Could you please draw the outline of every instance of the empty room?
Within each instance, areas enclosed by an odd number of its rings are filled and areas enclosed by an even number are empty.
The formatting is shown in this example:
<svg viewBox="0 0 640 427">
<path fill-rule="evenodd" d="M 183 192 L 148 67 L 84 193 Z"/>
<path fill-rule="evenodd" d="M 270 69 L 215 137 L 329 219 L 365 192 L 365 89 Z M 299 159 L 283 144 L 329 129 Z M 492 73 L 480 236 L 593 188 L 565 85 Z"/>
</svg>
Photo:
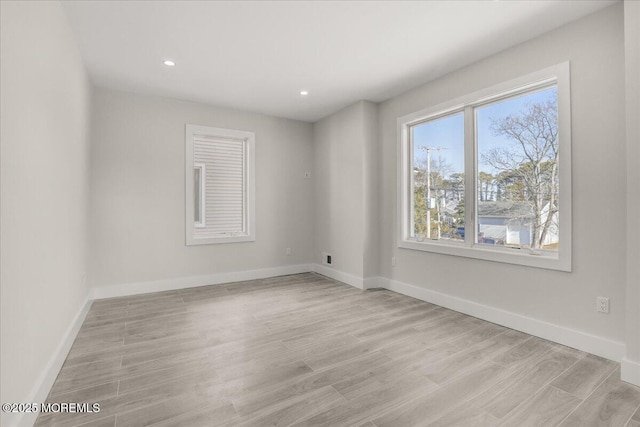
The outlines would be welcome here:
<svg viewBox="0 0 640 427">
<path fill-rule="evenodd" d="M 188 426 L 603 426 L 640 427 L 640 0 L 292 1 L 0 1 L 0 142 L 1 426 Z"/>
</svg>

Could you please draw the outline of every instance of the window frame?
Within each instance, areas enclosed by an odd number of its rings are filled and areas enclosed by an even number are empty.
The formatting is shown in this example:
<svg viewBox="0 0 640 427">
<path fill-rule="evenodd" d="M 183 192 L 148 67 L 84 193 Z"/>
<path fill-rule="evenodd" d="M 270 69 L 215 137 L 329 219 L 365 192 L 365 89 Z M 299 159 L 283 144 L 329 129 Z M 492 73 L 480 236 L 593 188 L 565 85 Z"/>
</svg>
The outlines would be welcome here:
<svg viewBox="0 0 640 427">
<path fill-rule="evenodd" d="M 252 242 L 256 240 L 255 229 L 255 132 L 245 131 L 189 124 L 185 124 L 185 233 L 187 246 L 196 245 L 244 242 Z M 204 164 L 194 161 L 194 138 L 200 136 L 212 138 L 230 139 L 243 141 L 244 181 L 243 196 L 244 202 L 243 221 L 246 232 L 241 234 L 232 235 L 224 233 L 214 237 L 195 237 L 195 229 L 205 227 L 206 219 L 202 216 L 201 226 L 195 222 L 195 183 L 194 168 L 202 166 L 203 175 L 206 169 Z M 206 176 L 202 175 L 202 183 L 200 196 L 202 203 L 202 214 L 204 215 L 206 211 L 204 194 L 206 194 Z"/>
<path fill-rule="evenodd" d="M 397 247 L 402 248 L 526 266 L 570 272 L 572 267 L 571 249 L 572 245 L 571 144 L 570 71 L 570 62 L 565 62 L 457 98 L 452 100 L 405 115 L 397 119 L 398 161 L 397 202 Z M 559 157 L 559 251 L 517 249 L 476 243 L 477 217 L 477 176 L 478 172 L 476 118 L 476 108 L 547 87 L 557 85 Z M 413 200 L 412 175 L 413 170 L 411 126 L 464 111 L 465 217 L 465 228 L 475 232 L 465 233 L 464 241 L 442 240 L 429 240 L 419 241 L 411 236 Z"/>
</svg>

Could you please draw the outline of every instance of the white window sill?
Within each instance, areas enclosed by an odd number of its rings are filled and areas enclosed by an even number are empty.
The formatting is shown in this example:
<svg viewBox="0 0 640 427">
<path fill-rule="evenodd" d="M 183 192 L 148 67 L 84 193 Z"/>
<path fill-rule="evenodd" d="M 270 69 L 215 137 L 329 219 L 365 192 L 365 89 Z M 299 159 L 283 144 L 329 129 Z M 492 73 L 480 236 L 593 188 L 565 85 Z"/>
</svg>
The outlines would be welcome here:
<svg viewBox="0 0 640 427">
<path fill-rule="evenodd" d="M 231 236 L 225 235 L 218 237 L 192 237 L 187 240 L 187 246 L 195 245 L 216 244 L 232 243 L 245 242 L 253 242 L 256 240 L 254 235 L 245 235 Z"/>
<path fill-rule="evenodd" d="M 489 261 L 520 265 L 530 267 L 562 271 L 571 272 L 571 260 L 562 258 L 556 252 L 541 251 L 534 254 L 528 249 L 519 249 L 500 247 L 492 247 L 491 245 L 475 244 L 472 246 L 466 246 L 464 242 L 459 242 L 444 240 L 425 240 L 420 242 L 416 240 L 398 240 L 398 247 L 406 249 L 416 250 Z"/>
</svg>

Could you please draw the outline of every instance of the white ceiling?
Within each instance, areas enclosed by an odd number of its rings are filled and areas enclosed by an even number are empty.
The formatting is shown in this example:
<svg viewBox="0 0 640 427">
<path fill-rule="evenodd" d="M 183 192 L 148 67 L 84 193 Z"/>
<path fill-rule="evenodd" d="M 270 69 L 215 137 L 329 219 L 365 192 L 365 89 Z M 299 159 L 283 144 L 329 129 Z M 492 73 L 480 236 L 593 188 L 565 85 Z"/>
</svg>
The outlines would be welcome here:
<svg viewBox="0 0 640 427">
<path fill-rule="evenodd" d="M 616 0 L 486 1 L 357 1 L 329 2 L 262 1 L 252 2 L 226 1 L 63 1 L 64 6 L 92 80 L 96 85 L 140 93 L 195 101 L 306 121 L 315 121 L 357 100 L 382 101 L 418 85 L 612 4 Z M 161 63 L 167 57 L 178 64 L 171 69 Z M 298 95 L 303 88 L 311 93 L 306 97 Z"/>
</svg>

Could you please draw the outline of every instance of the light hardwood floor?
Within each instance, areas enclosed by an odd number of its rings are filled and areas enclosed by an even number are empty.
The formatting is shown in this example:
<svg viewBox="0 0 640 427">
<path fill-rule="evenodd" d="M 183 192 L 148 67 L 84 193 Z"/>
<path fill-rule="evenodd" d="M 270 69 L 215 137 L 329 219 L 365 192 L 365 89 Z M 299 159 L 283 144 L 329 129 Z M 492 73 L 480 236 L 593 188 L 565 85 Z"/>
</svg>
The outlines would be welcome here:
<svg viewBox="0 0 640 427">
<path fill-rule="evenodd" d="M 48 402 L 99 402 L 100 413 L 40 415 L 36 426 L 233 426 L 310 425 L 398 427 L 420 425 L 447 426 L 640 426 L 640 389 L 619 380 L 619 364 L 386 290 L 362 291 L 319 275 L 313 273 L 95 301 L 48 397 Z"/>
</svg>

